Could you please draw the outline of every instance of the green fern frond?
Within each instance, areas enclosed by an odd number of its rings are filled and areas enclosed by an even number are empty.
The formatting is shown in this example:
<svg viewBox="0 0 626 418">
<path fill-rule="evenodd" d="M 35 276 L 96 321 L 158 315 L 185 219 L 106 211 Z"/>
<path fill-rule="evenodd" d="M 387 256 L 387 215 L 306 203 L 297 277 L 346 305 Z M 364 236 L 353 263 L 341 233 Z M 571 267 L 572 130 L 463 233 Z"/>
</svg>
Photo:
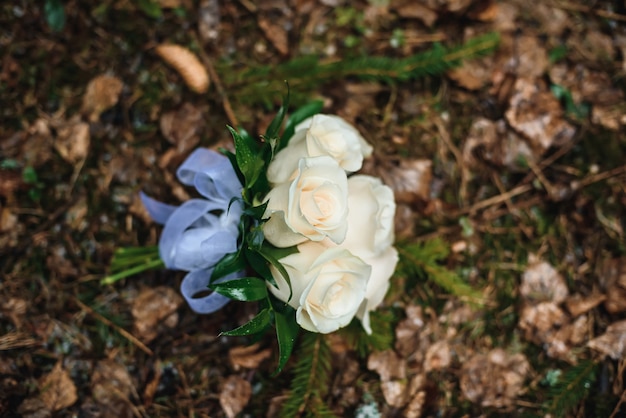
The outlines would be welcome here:
<svg viewBox="0 0 626 418">
<path fill-rule="evenodd" d="M 471 303 L 480 305 L 482 300 L 482 296 L 480 292 L 474 289 L 460 278 L 456 273 L 439 264 L 439 262 L 445 259 L 449 253 L 449 249 L 446 243 L 439 238 L 437 238 L 422 243 L 398 246 L 398 251 L 400 255 L 400 269 L 408 274 L 417 274 L 421 273 L 425 275 L 436 284 L 448 292 L 458 297 L 467 299 Z"/>
<path fill-rule="evenodd" d="M 561 417 L 581 403 L 587 396 L 591 387 L 595 380 L 597 368 L 598 364 L 592 360 L 588 360 L 580 363 L 572 367 L 563 373 L 559 380 L 548 390 L 548 400 L 549 402 L 548 411 L 556 417 Z"/>
<path fill-rule="evenodd" d="M 493 52 L 499 41 L 499 34 L 491 33 L 474 38 L 459 46 L 447 47 L 437 43 L 430 50 L 401 59 L 397 58 L 365 56 L 345 59 L 339 61 L 321 62 L 317 56 L 301 56 L 276 66 L 259 66 L 241 71 L 224 70 L 223 81 L 229 90 L 236 91 L 240 97 L 245 97 L 246 102 L 255 101 L 265 101 L 284 89 L 284 80 L 289 80 L 293 101 L 298 102 L 298 97 L 307 97 L 311 91 L 323 84 L 331 81 L 351 78 L 388 83 L 410 80 L 429 75 L 433 76 L 440 75 L 452 68 L 459 66 L 465 60 L 473 59 Z"/>
<path fill-rule="evenodd" d="M 335 416 L 324 403 L 324 399 L 328 392 L 331 373 L 331 353 L 330 348 L 323 334 L 313 333 L 305 333 L 302 337 L 298 354 L 298 359 L 294 369 L 294 374 L 288 399 L 284 403 L 281 416 L 288 417 L 313 417 L 317 418 L 324 417 L 330 418 Z"/>
</svg>

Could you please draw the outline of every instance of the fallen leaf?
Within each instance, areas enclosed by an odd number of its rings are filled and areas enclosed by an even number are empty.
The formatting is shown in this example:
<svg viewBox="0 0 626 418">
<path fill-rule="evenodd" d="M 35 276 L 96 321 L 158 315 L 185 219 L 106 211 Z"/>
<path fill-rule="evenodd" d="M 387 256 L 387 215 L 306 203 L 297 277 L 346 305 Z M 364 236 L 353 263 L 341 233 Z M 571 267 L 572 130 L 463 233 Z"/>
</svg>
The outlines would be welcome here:
<svg viewBox="0 0 626 418">
<path fill-rule="evenodd" d="M 387 382 L 393 379 L 406 379 L 406 360 L 398 355 L 394 350 L 386 350 L 379 352 L 374 352 L 369 355 L 367 365 L 368 369 L 377 372 L 380 376 L 382 382 Z"/>
<path fill-rule="evenodd" d="M 130 399 L 131 396 L 137 398 L 136 390 L 131 377 L 125 366 L 113 360 L 107 359 L 98 362 L 92 375 L 91 380 L 91 391 L 93 398 L 92 410 L 96 410 L 103 416 L 121 418 L 128 418 L 132 417 L 133 403 Z M 87 405 L 83 404 L 83 408 Z"/>
<path fill-rule="evenodd" d="M 451 360 L 451 351 L 448 342 L 444 340 L 440 340 L 442 341 L 437 341 L 427 348 L 424 364 L 424 371 L 429 372 L 435 370 L 440 370 L 445 369 L 450 366 Z"/>
<path fill-rule="evenodd" d="M 40 398 L 48 409 L 53 412 L 61 410 L 74 404 L 78 399 L 76 387 L 67 370 L 63 369 L 61 361 L 58 361 L 51 372 L 43 376 L 39 381 L 40 393 Z"/>
<path fill-rule="evenodd" d="M 523 383 L 530 371 L 530 364 L 523 354 L 510 355 L 498 347 L 487 354 L 475 354 L 462 366 L 460 384 L 463 395 L 471 401 L 485 407 L 493 407 L 500 408 L 512 406 L 517 398 L 522 394 Z"/>
<path fill-rule="evenodd" d="M 82 103 L 81 113 L 87 117 L 89 121 L 94 122 L 98 120 L 103 112 L 116 105 L 123 87 L 123 82 L 117 77 L 106 75 L 100 75 L 91 80 L 87 86 Z"/>
<path fill-rule="evenodd" d="M 626 311 L 626 256 L 619 258 L 611 258 L 603 260 L 599 263 L 598 272 L 599 281 L 602 288 L 606 295 L 606 299 L 604 305 L 610 313 L 620 313 Z"/>
<path fill-rule="evenodd" d="M 432 9 L 418 2 L 407 0 L 401 1 L 393 1 L 392 7 L 401 18 L 411 18 L 420 20 L 425 25 L 428 27 L 432 27 L 438 18 L 438 14 Z"/>
<path fill-rule="evenodd" d="M 432 161 L 427 159 L 402 159 L 397 166 L 386 167 L 389 169 L 379 172 L 382 178 L 384 183 L 393 189 L 396 198 L 396 202 L 403 203 L 412 203 L 417 200 L 428 201 L 430 198 L 430 185 L 432 178 Z"/>
<path fill-rule="evenodd" d="M 519 288 L 520 296 L 527 302 L 533 303 L 549 301 L 560 303 L 564 301 L 567 297 L 569 292 L 564 277 L 552 266 L 547 262 L 538 260 L 531 256 L 529 261 L 529 265 L 522 275 L 521 283 Z"/>
<path fill-rule="evenodd" d="M 258 20 L 259 27 L 260 27 L 266 37 L 272 44 L 280 54 L 285 55 L 289 54 L 288 35 L 283 24 L 278 23 L 274 20 L 267 17 L 261 16 Z"/>
<path fill-rule="evenodd" d="M 163 114 L 160 119 L 160 128 L 163 135 L 170 143 L 176 146 L 177 153 L 180 155 L 190 151 L 196 147 L 200 140 L 200 137 L 205 126 L 205 117 L 202 111 L 189 102 L 183 104 L 181 108 L 177 110 L 168 112 Z"/>
<path fill-rule="evenodd" d="M 614 323 L 608 326 L 604 334 L 591 340 L 587 344 L 588 346 L 604 355 L 608 356 L 615 360 L 623 359 L 626 355 L 626 320 L 622 320 Z"/>
<path fill-rule="evenodd" d="M 505 114 L 507 122 L 519 133 L 529 140 L 532 148 L 542 152 L 553 146 L 563 145 L 572 140 L 576 129 L 563 119 L 563 111 L 559 102 L 549 90 L 544 82 L 540 78 L 533 79 L 518 78 L 515 83 L 513 93 L 509 102 L 509 107 Z"/>
<path fill-rule="evenodd" d="M 72 119 L 58 123 L 56 127 L 57 133 L 53 143 L 54 147 L 62 158 L 69 163 L 75 164 L 86 159 L 90 144 L 90 139 L 89 124 L 81 121 L 79 117 L 73 117 Z"/>
<path fill-rule="evenodd" d="M 223 382 L 222 389 L 219 396 L 219 401 L 222 408 L 228 418 L 233 418 L 243 410 L 249 401 L 252 393 L 252 389 L 250 384 L 248 381 L 237 375 L 231 375 Z"/>
<path fill-rule="evenodd" d="M 381 388 L 385 402 L 393 407 L 400 408 L 407 404 L 408 400 L 406 391 L 407 383 L 405 380 L 395 380 L 387 381 L 383 380 L 381 383 Z"/>
<path fill-rule="evenodd" d="M 464 162 L 470 167 L 481 167 L 485 162 L 508 168 L 513 171 L 527 171 L 527 162 L 534 162 L 538 160 L 541 153 L 536 153 L 522 137 L 506 127 L 505 121 L 501 120 L 495 122 L 485 118 L 477 118 L 472 124 L 463 146 L 462 154 Z"/>
<path fill-rule="evenodd" d="M 197 93 L 204 93 L 208 90 L 210 83 L 209 77 L 206 69 L 194 53 L 181 46 L 172 44 L 162 44 L 155 48 L 156 53 L 168 64 L 180 74 L 184 81 L 191 90 Z"/>
<path fill-rule="evenodd" d="M 234 347 L 229 350 L 229 359 L 235 370 L 242 368 L 256 369 L 265 360 L 271 356 L 272 351 L 269 347 L 259 351 L 260 346 L 259 342 L 251 345 Z"/>
<path fill-rule="evenodd" d="M 577 317 L 591 310 L 602 303 L 607 299 L 606 295 L 601 294 L 597 293 L 583 298 L 580 294 L 576 294 L 572 296 L 567 299 L 565 304 L 568 311 L 572 317 Z"/>
<path fill-rule="evenodd" d="M 138 296 L 133 301 L 131 310 L 134 320 L 134 328 L 139 338 L 147 342 L 151 341 L 158 335 L 161 330 L 175 327 L 178 321 L 178 315 L 176 311 L 183 302 L 182 298 L 177 291 L 165 286 L 161 286 L 154 288 L 144 288 Z"/>
<path fill-rule="evenodd" d="M 17 412 L 19 413 L 21 418 L 48 418 L 52 417 L 52 413 L 43 400 L 37 397 L 31 397 L 25 399 L 20 405 Z"/>
</svg>

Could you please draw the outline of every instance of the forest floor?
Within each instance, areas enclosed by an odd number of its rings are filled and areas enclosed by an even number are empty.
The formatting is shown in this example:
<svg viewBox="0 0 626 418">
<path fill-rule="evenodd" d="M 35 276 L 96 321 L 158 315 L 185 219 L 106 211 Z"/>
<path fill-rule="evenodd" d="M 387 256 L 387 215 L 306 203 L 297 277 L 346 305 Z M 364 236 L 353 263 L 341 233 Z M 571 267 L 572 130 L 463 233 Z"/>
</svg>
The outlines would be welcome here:
<svg viewBox="0 0 626 418">
<path fill-rule="evenodd" d="M 626 158 L 624 80 L 626 73 L 626 10 L 623 2 L 488 0 L 273 0 L 265 2 L 201 0 L 3 1 L 0 12 L 0 417 L 149 417 L 322 416 L 397 417 L 514 416 L 626 417 Z M 137 200 L 140 189 L 160 200 L 178 205 L 193 193 L 175 180 L 175 169 L 195 147 L 229 146 L 228 124 L 261 134 L 279 107 L 286 80 L 292 88 L 292 110 L 312 99 L 323 99 L 325 112 L 339 115 L 355 125 L 375 149 L 363 171 L 379 176 L 396 192 L 396 237 L 403 260 L 377 318 L 377 336 L 359 343 L 342 333 L 316 339 L 305 333 L 284 371 L 275 377 L 277 344 L 271 333 L 257 341 L 217 335 L 247 322 L 255 313 L 255 305 L 233 302 L 214 315 L 194 315 L 178 292 L 183 273 L 158 268 L 105 285 L 101 284 L 117 248 L 156 245 L 160 230 Z M 155 52 L 164 43 L 182 45 L 195 53 L 211 78 L 208 92 L 197 86 L 191 66 L 178 71 Z M 318 387 L 295 388 L 299 353 L 309 353 L 313 345 L 331 364 Z M 421 75 L 392 65 L 416 54 L 462 46 Z M 387 57 L 389 66 L 369 75 L 337 68 L 360 57 Z M 464 46 L 483 34 L 499 41 L 481 55 Z M 316 56 L 317 74 L 302 64 L 305 56 Z M 405 261 L 421 257 L 410 269 Z"/>
</svg>

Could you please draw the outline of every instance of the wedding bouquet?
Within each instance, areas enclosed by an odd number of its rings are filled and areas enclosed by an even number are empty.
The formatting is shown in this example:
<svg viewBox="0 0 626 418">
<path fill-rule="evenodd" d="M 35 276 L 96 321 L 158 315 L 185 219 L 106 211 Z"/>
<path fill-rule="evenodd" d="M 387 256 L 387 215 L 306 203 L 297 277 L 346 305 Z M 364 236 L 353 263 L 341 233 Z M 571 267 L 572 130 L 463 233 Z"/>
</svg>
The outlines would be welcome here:
<svg viewBox="0 0 626 418">
<path fill-rule="evenodd" d="M 202 148 L 196 149 L 177 170 L 177 177 L 183 184 L 194 187 L 201 197 L 191 199 L 177 207 L 159 202 L 142 193 L 142 201 L 153 220 L 164 225 L 159 242 L 159 255 L 167 268 L 188 271 L 181 284 L 181 293 L 196 313 L 208 314 L 220 309 L 231 300 L 258 301 L 259 312 L 251 321 L 223 335 L 253 335 L 275 327 L 280 350 L 278 372 L 290 356 L 299 328 L 318 333 L 331 333 L 347 325 L 355 318 L 360 320 L 365 331 L 371 334 L 370 315 L 382 302 L 398 260 L 398 254 L 393 246 L 395 205 L 393 191 L 377 178 L 356 173 L 361 169 L 364 159 L 372 155 L 372 148 L 355 128 L 338 116 L 320 114 L 321 102 L 314 102 L 293 113 L 285 123 L 286 103 L 280 109 L 264 135 L 257 140 L 242 130 L 229 129 L 234 140 L 235 153 L 224 150 L 220 153 Z"/>
</svg>

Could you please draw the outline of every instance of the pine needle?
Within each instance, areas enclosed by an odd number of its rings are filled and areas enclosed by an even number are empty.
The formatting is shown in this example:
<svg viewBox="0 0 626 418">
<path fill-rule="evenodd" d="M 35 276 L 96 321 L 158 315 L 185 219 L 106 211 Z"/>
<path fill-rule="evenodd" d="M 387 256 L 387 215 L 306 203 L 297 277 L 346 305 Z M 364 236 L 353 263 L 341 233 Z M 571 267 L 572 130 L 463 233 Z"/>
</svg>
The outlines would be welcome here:
<svg viewBox="0 0 626 418">
<path fill-rule="evenodd" d="M 449 250 L 447 244 L 439 238 L 436 238 L 423 243 L 411 244 L 397 247 L 400 255 L 401 269 L 410 273 L 416 272 L 420 272 L 424 274 L 436 284 L 448 292 L 458 297 L 467 299 L 469 302 L 480 305 L 482 300 L 482 296 L 480 292 L 474 289 L 460 278 L 455 272 L 439 264 L 439 262 L 443 260 L 448 256 Z"/>
<path fill-rule="evenodd" d="M 294 369 L 294 374 L 289 395 L 283 407 L 281 417 L 336 417 L 324 403 L 324 398 L 328 392 L 331 372 L 331 352 L 324 335 L 316 333 L 305 333 L 301 340 L 298 359 Z"/>
<path fill-rule="evenodd" d="M 447 48 L 437 43 L 430 50 L 404 58 L 395 58 L 380 56 L 365 56 L 344 59 L 340 61 L 321 62 L 317 56 L 301 56 L 276 66 L 257 66 L 237 72 L 230 69 L 224 72 L 223 80 L 228 89 L 236 90 L 238 95 L 245 98 L 247 103 L 251 101 L 262 102 L 267 105 L 273 97 L 284 89 L 284 80 L 288 80 L 294 101 L 298 102 L 300 98 L 310 96 L 307 92 L 311 92 L 323 84 L 331 81 L 349 78 L 383 82 L 388 84 L 410 80 L 425 76 L 436 76 L 461 65 L 463 61 L 476 58 L 493 52 L 499 41 L 498 33 L 490 33 L 470 40 L 463 45 Z"/>
<path fill-rule="evenodd" d="M 557 417 L 561 417 L 574 408 L 586 397 L 592 385 L 595 380 L 597 365 L 594 361 L 588 360 L 572 367 L 566 371 L 558 381 L 549 391 L 550 404 L 549 408 L 549 412 Z"/>
</svg>

